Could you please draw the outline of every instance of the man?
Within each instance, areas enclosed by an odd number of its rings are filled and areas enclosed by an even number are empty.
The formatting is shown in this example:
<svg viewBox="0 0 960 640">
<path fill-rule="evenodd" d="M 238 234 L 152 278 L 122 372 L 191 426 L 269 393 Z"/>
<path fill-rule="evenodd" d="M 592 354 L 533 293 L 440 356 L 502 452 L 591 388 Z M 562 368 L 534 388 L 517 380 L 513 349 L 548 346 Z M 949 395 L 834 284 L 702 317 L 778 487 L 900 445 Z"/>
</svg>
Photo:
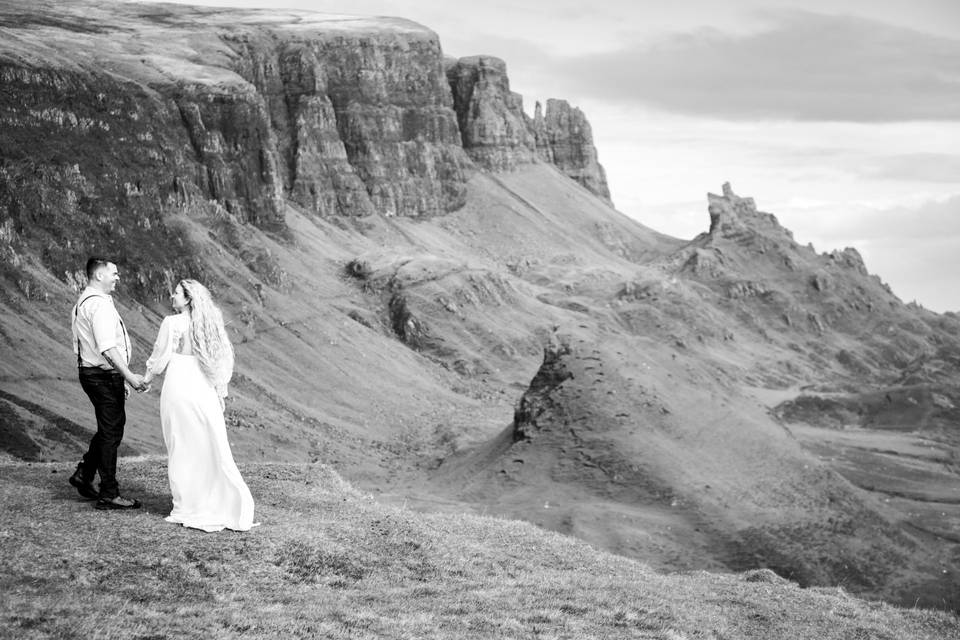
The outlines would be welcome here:
<svg viewBox="0 0 960 640">
<path fill-rule="evenodd" d="M 120 277 L 115 263 L 99 257 L 91 257 L 86 264 L 87 286 L 81 294 L 72 312 L 72 329 L 81 385 L 93 404 L 97 422 L 97 431 L 91 440 L 89 448 L 69 481 L 84 498 L 97 499 L 96 509 L 135 509 L 141 506 L 139 501 L 121 496 L 116 474 L 118 448 L 123 436 L 125 421 L 125 400 L 129 392 L 126 383 L 139 391 L 147 389 L 142 376 L 132 372 L 128 366 L 131 348 L 129 337 L 111 296 Z M 99 493 L 92 484 L 96 472 L 100 475 Z"/>
</svg>

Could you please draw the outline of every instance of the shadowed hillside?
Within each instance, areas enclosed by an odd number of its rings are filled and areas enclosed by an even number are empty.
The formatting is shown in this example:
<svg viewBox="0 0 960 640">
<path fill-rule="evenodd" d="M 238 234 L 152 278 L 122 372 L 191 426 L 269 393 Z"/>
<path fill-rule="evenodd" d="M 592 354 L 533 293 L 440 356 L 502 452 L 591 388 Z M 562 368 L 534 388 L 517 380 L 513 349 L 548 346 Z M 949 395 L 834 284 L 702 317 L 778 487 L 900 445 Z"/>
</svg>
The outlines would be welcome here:
<svg viewBox="0 0 960 640">
<path fill-rule="evenodd" d="M 958 609 L 957 390 L 960 320 L 902 303 L 851 248 L 820 255 L 727 185 L 705 202 L 704 233 L 689 241 L 667 237 L 615 211 L 583 115 L 559 100 L 527 117 L 501 62 L 485 56 L 446 61 L 435 33 L 408 21 L 293 12 L 272 13 L 135 4 L 37 3 L 29 9 L 0 0 L 1 117 L 10 136 L 0 148 L 0 430 L 5 452 L 23 460 L 71 461 L 81 453 L 93 427 L 92 411 L 75 378 L 68 319 L 88 253 L 112 255 L 123 273 L 117 301 L 135 342 L 134 366 L 141 369 L 163 314 L 168 288 L 183 276 L 203 280 L 223 305 L 238 359 L 226 415 L 238 459 L 327 463 L 364 489 L 432 511 L 472 509 L 521 518 L 667 570 L 768 568 L 800 584 L 837 586 L 902 603 Z M 125 454 L 161 452 L 157 393 L 130 399 Z"/>
</svg>

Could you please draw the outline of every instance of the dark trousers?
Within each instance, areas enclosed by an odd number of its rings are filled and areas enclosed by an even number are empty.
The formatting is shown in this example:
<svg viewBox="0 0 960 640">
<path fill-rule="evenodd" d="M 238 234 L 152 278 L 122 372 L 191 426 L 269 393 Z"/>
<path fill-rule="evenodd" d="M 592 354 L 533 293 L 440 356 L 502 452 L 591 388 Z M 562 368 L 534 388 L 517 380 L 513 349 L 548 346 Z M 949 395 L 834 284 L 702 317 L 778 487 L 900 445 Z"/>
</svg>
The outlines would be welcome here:
<svg viewBox="0 0 960 640">
<path fill-rule="evenodd" d="M 100 476 L 99 497 L 103 499 L 111 499 L 119 496 L 119 484 L 116 478 L 117 457 L 118 449 L 124 433 L 125 417 L 125 388 L 123 376 L 118 372 L 94 368 L 80 367 L 79 378 L 81 385 L 93 404 L 97 422 L 97 431 L 91 440 L 89 448 L 79 465 L 85 480 L 91 482 L 97 472 Z"/>
</svg>

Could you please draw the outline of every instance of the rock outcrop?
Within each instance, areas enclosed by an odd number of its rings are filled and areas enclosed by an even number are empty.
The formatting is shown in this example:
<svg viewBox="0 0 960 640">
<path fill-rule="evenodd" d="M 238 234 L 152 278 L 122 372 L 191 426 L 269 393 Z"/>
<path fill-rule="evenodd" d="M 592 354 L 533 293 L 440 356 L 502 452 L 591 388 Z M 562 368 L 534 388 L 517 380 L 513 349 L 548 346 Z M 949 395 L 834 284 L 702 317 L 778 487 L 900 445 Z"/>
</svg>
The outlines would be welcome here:
<svg viewBox="0 0 960 640">
<path fill-rule="evenodd" d="M 575 375 L 564 365 L 563 358 L 571 353 L 570 345 L 559 340 L 555 340 L 544 348 L 543 363 L 518 404 L 514 414 L 512 441 L 532 440 L 543 425 L 538 422 L 538 418 L 545 413 L 551 418 L 546 421 L 547 425 L 554 423 L 555 416 L 550 415 L 550 394 L 560 385 Z"/>
<path fill-rule="evenodd" d="M 448 66 L 447 77 L 451 87 L 461 133 L 463 146 L 472 159 L 484 168 L 494 171 L 513 170 L 520 164 L 532 162 L 535 157 L 535 139 L 527 124 L 527 119 L 523 111 L 522 96 L 511 91 L 504 61 L 490 56 L 475 56 L 460 59 Z"/>
<path fill-rule="evenodd" d="M 532 119 L 524 113 L 522 96 L 511 91 L 504 61 L 491 56 L 474 56 L 459 59 L 448 64 L 447 75 L 452 91 L 464 148 L 473 160 L 483 168 L 493 171 L 508 171 L 537 159 L 554 165 L 566 175 L 609 202 L 610 194 L 604 169 L 599 163 L 590 125 L 582 111 L 572 107 L 564 100 L 548 99 L 545 112 L 539 101 Z"/>
<path fill-rule="evenodd" d="M 775 216 L 758 210 L 753 199 L 737 196 L 727 182 L 720 195 L 708 193 L 709 231 L 700 235 L 672 258 L 672 269 L 706 285 L 721 299 L 726 299 L 742 318 L 747 319 L 762 340 L 782 343 L 796 351 L 807 352 L 811 362 L 829 352 L 828 362 L 841 364 L 852 380 L 883 379 L 891 368 L 899 368 L 922 354 L 929 353 L 930 347 L 893 329 L 903 321 L 895 319 L 903 304 L 877 276 L 870 274 L 859 251 L 851 248 L 818 254 L 813 247 L 797 244 L 791 232 L 780 225 Z M 860 358 L 850 358 L 839 341 L 831 354 L 825 347 L 830 342 L 823 338 L 832 331 L 856 335 L 864 348 Z M 865 332 L 864 327 L 876 328 Z"/>
<path fill-rule="evenodd" d="M 781 226 L 774 215 L 758 211 L 754 199 L 739 197 L 733 191 L 728 181 L 722 185 L 722 195 L 708 193 L 708 210 L 710 217 L 710 225 L 708 233 L 713 237 L 722 237 L 733 238 L 745 234 L 754 234 L 761 233 L 782 236 L 792 240 L 792 233 Z"/>
<path fill-rule="evenodd" d="M 539 102 L 536 104 L 533 126 L 538 156 L 555 165 L 566 174 L 600 197 L 610 201 L 610 193 L 603 167 L 599 164 L 597 151 L 593 141 L 592 129 L 584 114 L 580 109 L 571 107 L 566 100 L 548 99 L 544 113 Z"/>
</svg>

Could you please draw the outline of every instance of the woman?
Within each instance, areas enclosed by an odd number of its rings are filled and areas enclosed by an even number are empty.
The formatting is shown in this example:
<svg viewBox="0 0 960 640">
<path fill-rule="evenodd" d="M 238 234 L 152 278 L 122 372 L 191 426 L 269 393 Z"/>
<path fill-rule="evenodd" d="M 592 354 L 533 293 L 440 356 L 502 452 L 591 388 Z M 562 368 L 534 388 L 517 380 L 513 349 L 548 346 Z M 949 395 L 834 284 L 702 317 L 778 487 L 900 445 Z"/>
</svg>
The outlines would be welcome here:
<svg viewBox="0 0 960 640">
<path fill-rule="evenodd" d="M 168 473 L 174 508 L 165 520 L 210 532 L 227 528 L 240 531 L 249 530 L 253 525 L 254 501 L 234 461 L 227 438 L 223 409 L 234 362 L 233 350 L 224 326 L 221 311 L 213 302 L 208 289 L 195 280 L 185 279 L 180 282 L 171 296 L 172 305 L 177 314 L 165 317 L 161 324 L 151 357 L 147 360 L 146 383 L 166 370 L 160 404 L 163 434 L 168 453 Z"/>
</svg>

